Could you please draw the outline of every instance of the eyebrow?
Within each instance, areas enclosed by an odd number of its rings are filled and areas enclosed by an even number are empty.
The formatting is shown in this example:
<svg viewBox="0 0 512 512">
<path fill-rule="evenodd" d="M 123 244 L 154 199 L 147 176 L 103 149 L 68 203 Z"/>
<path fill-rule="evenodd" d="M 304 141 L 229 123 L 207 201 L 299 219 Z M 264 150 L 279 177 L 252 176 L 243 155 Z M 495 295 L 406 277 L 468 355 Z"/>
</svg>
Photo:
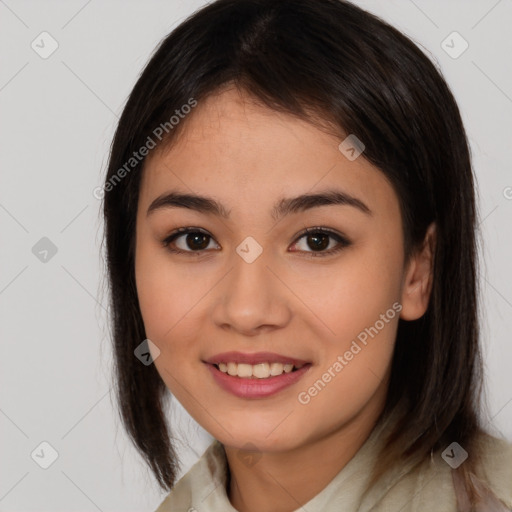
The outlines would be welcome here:
<svg viewBox="0 0 512 512">
<path fill-rule="evenodd" d="M 305 194 L 290 198 L 285 198 L 278 201 L 271 210 L 271 217 L 277 221 L 282 217 L 289 214 L 302 212 L 317 207 L 331 205 L 346 205 L 351 206 L 366 214 L 372 216 L 372 212 L 368 206 L 361 200 L 345 192 L 333 189 L 329 189 L 315 194 Z M 229 219 L 230 213 L 221 203 L 210 197 L 173 191 L 171 191 L 156 198 L 150 205 L 147 211 L 147 216 L 156 211 L 161 209 L 174 208 L 186 208 L 202 213 L 214 215 Z"/>
</svg>

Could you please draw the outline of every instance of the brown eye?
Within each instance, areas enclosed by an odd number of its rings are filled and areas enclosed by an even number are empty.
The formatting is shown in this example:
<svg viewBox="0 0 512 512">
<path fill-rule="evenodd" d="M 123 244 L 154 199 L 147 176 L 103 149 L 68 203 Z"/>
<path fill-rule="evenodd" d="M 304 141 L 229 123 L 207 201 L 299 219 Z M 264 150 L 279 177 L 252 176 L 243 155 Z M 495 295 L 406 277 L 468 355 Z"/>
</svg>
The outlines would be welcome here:
<svg viewBox="0 0 512 512">
<path fill-rule="evenodd" d="M 323 233 L 317 233 L 319 234 L 307 235 L 306 239 L 308 246 L 315 251 L 324 249 L 328 247 L 329 243 L 330 236 Z"/>
<path fill-rule="evenodd" d="M 352 244 L 346 237 L 324 228 L 308 228 L 298 239 L 293 246 L 300 252 L 304 252 L 308 256 L 316 257 L 333 254 Z M 331 246 L 331 240 L 335 242 Z M 305 242 L 300 242 L 303 238 Z"/>
<path fill-rule="evenodd" d="M 185 242 L 188 247 L 192 250 L 198 250 L 205 249 L 209 244 L 209 236 L 201 233 L 190 233 L 185 235 Z"/>
<path fill-rule="evenodd" d="M 179 253 L 201 252 L 207 249 L 213 239 L 210 235 L 196 228 L 181 228 L 162 241 L 163 246 L 172 252 Z M 173 243 L 177 247 L 171 247 Z"/>
</svg>

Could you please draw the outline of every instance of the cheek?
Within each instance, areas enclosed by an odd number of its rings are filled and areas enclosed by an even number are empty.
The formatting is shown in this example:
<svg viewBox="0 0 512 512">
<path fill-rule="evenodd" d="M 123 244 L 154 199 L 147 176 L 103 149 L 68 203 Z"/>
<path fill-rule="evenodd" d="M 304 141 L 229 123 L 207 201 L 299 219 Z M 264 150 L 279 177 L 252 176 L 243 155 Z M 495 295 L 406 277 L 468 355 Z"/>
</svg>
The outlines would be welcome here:
<svg viewBox="0 0 512 512">
<path fill-rule="evenodd" d="M 138 241 L 137 246 L 135 262 L 135 277 L 139 304 L 145 327 L 146 333 L 148 337 L 161 338 L 165 323 L 168 323 L 167 328 L 171 326 L 172 319 L 165 314 L 167 307 L 167 301 L 172 300 L 172 292 L 169 293 L 168 283 L 170 276 L 166 275 L 166 267 L 159 264 L 158 258 L 155 258 L 155 251 L 150 249 L 147 245 Z"/>
<path fill-rule="evenodd" d="M 322 355 L 319 367 L 304 383 L 301 389 L 302 395 L 297 397 L 298 403 L 310 413 L 310 418 L 321 418 L 327 423 L 335 423 L 353 414 L 381 389 L 391 362 L 401 306 L 398 301 L 400 294 L 400 259 L 394 250 L 385 251 L 367 250 L 346 259 L 330 282 L 328 294 L 317 294 L 318 301 L 315 307 L 322 312 L 322 320 L 335 334 L 321 341 Z"/>
<path fill-rule="evenodd" d="M 392 302 L 392 294 L 377 294 L 373 293 L 359 294 L 355 293 L 347 299 L 342 293 L 337 298 L 336 309 L 338 313 L 337 317 L 333 314 L 331 323 L 336 333 L 336 341 L 329 343 L 323 342 L 322 358 L 314 372 L 303 383 L 296 398 L 299 410 L 303 411 L 304 422 L 312 429 L 320 433 L 331 429 L 355 416 L 371 401 L 378 396 L 384 399 L 386 391 L 386 380 L 392 360 L 401 305 L 396 301 Z"/>
<path fill-rule="evenodd" d="M 180 383 L 189 381 L 194 374 L 190 361 L 196 361 L 197 340 L 197 329 L 200 322 L 193 316 L 199 311 L 194 306 L 202 294 L 190 284 L 192 277 L 176 271 L 165 257 L 165 251 L 141 245 L 138 249 L 135 268 L 137 292 L 146 335 L 161 351 L 154 361 L 155 367 L 168 388 L 188 410 L 193 409 L 194 404 L 188 402 L 188 396 Z"/>
<path fill-rule="evenodd" d="M 338 267 L 330 269 L 302 282 L 304 289 L 301 293 L 309 299 L 313 311 L 317 312 L 322 323 L 329 328 L 327 337 L 330 343 L 338 343 L 342 347 L 366 328 L 372 326 L 400 297 L 401 271 L 400 262 L 393 251 L 379 251 L 368 248 L 368 251 L 358 251 L 348 255 Z M 316 284 L 315 288 L 311 286 L 311 278 Z"/>
<path fill-rule="evenodd" d="M 158 344 L 161 349 L 165 348 L 166 340 L 171 339 L 175 331 L 179 328 L 180 320 L 186 316 L 187 310 L 191 309 L 194 300 L 199 293 L 191 284 L 190 277 L 178 271 L 172 265 L 168 256 L 163 249 L 159 247 L 153 242 L 149 242 L 141 236 L 137 243 L 135 266 L 135 274 L 138 300 L 147 336 Z"/>
</svg>

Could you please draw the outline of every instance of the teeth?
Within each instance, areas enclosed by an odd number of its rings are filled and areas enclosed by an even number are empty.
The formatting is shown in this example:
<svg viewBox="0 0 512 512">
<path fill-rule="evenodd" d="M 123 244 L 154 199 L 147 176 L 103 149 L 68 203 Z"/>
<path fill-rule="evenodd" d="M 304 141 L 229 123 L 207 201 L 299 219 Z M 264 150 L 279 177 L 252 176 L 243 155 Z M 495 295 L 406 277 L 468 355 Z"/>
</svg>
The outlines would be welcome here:
<svg viewBox="0 0 512 512">
<path fill-rule="evenodd" d="M 272 363 L 270 366 L 270 374 L 273 376 L 280 375 L 284 370 L 284 365 L 280 363 Z"/>
<path fill-rule="evenodd" d="M 242 363 L 239 364 L 232 362 L 220 363 L 218 365 L 219 370 L 232 376 L 237 376 L 241 378 L 254 378 L 265 379 L 273 376 L 277 376 L 283 373 L 289 373 L 293 371 L 294 365 L 290 363 L 286 364 L 278 363 L 268 363 L 266 362 L 253 365 Z M 294 368 L 299 369 L 304 365 L 298 365 Z"/>
<path fill-rule="evenodd" d="M 246 378 L 251 377 L 253 373 L 253 369 L 251 365 L 247 364 L 238 364 L 238 369 L 237 374 L 239 377 Z"/>
<path fill-rule="evenodd" d="M 254 377 L 261 378 L 267 378 L 271 375 L 269 363 L 259 363 L 261 364 L 253 365 L 252 368 L 252 374 Z"/>
</svg>

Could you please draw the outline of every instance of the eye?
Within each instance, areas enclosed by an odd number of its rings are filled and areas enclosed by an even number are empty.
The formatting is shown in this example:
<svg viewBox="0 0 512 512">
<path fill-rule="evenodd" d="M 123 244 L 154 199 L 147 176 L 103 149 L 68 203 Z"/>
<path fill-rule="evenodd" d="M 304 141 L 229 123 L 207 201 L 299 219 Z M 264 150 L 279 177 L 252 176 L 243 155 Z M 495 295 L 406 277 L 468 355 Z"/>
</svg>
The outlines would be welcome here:
<svg viewBox="0 0 512 512">
<path fill-rule="evenodd" d="M 300 246 L 300 239 L 305 239 L 305 243 L 298 249 L 300 250 L 291 252 L 304 252 L 309 257 L 327 256 L 339 252 L 344 248 L 350 246 L 351 242 L 345 237 L 335 232 L 325 228 L 315 227 L 304 230 L 292 247 Z M 173 253 L 196 253 L 198 256 L 208 248 L 213 240 L 213 237 L 200 228 L 190 227 L 186 227 L 177 229 L 162 241 L 162 245 L 168 250 Z M 333 248 L 330 241 L 334 240 L 337 244 Z M 220 249 L 217 243 L 215 249 Z M 308 246 L 312 251 L 307 250 Z"/>
<path fill-rule="evenodd" d="M 313 228 L 307 228 L 297 240 L 305 239 L 305 243 L 303 243 L 299 250 L 308 253 L 306 257 L 321 257 L 330 255 L 339 252 L 344 248 L 350 246 L 351 242 L 345 237 L 335 232 L 325 228 L 317 227 Z M 329 239 L 336 241 L 337 245 L 332 246 Z M 295 242 L 294 246 L 300 246 L 300 242 Z M 312 251 L 307 250 L 308 246 Z M 324 250 L 329 247 L 332 247 L 328 250 Z"/>
<path fill-rule="evenodd" d="M 167 237 L 162 242 L 163 246 L 173 253 L 198 253 L 198 254 L 207 249 L 213 239 L 210 235 L 199 228 L 189 227 L 185 228 L 180 228 Z M 170 245 L 176 241 L 180 241 L 176 244 L 178 248 L 175 248 Z"/>
</svg>

